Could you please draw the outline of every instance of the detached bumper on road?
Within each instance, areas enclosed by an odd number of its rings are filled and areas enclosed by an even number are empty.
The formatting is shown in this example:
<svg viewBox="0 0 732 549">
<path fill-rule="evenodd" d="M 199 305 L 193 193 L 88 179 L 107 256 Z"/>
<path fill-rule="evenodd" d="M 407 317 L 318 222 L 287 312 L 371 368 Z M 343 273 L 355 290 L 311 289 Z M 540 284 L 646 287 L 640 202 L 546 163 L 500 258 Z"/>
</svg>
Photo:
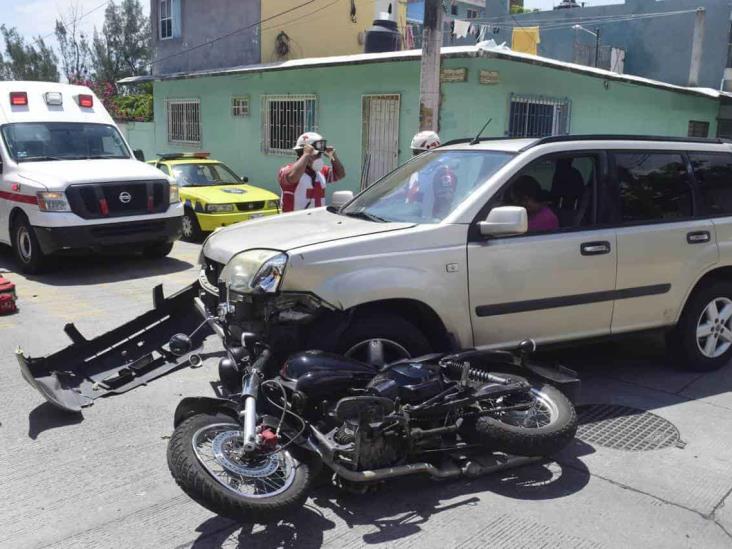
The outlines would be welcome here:
<svg viewBox="0 0 732 549">
<path fill-rule="evenodd" d="M 130 222 L 119 221 L 114 223 L 94 224 L 60 227 L 34 227 L 37 238 L 44 253 L 48 254 L 67 249 L 99 249 L 116 246 L 153 244 L 174 241 L 181 237 L 182 217 L 176 217 Z"/>
<path fill-rule="evenodd" d="M 178 333 L 191 334 L 201 323 L 202 319 L 194 304 L 200 288 L 198 282 L 165 299 L 161 285 L 155 288 L 153 293 L 155 308 L 123 325 L 92 340 L 85 339 L 73 324 L 67 324 L 64 329 L 73 344 L 47 357 L 31 358 L 18 349 L 16 354 L 24 379 L 35 388 L 51 403 L 61 409 L 72 412 L 79 412 L 82 408 L 91 405 L 98 397 L 123 393 L 190 364 L 187 357 L 178 357 L 171 353 L 167 345 L 171 336 Z M 203 325 L 192 339 L 194 349 L 200 347 L 206 337 L 212 333 L 208 325 Z"/>
<path fill-rule="evenodd" d="M 228 213 L 197 213 L 197 220 L 202 231 L 207 232 L 211 232 L 215 229 L 233 224 L 267 216 L 275 215 L 280 212 L 276 209 L 270 210 L 261 210 L 244 213 L 240 212 Z"/>
</svg>

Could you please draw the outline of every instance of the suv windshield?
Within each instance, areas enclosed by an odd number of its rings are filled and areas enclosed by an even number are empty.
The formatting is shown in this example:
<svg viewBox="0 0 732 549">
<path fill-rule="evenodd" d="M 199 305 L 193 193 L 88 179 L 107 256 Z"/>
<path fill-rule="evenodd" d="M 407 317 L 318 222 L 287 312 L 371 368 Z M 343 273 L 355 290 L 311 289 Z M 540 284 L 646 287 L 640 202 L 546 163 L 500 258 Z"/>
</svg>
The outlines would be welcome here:
<svg viewBox="0 0 732 549">
<path fill-rule="evenodd" d="M 129 150 L 115 127 L 110 125 L 87 123 L 45 122 L 34 122 L 32 123 L 15 123 L 2 126 L 2 134 L 10 154 L 16 162 L 90 159 L 130 159 Z"/>
<path fill-rule="evenodd" d="M 208 163 L 185 163 L 171 166 L 173 176 L 181 187 L 208 186 L 234 184 L 238 184 L 242 182 L 236 174 L 223 164 L 219 163 L 214 164 Z"/>
<path fill-rule="evenodd" d="M 513 157 L 512 153 L 493 151 L 472 151 L 453 150 L 427 152 L 418 156 L 389 174 L 361 194 L 341 212 L 345 215 L 377 221 L 407 222 L 425 224 L 438 223 L 454 210 L 476 189 Z"/>
</svg>

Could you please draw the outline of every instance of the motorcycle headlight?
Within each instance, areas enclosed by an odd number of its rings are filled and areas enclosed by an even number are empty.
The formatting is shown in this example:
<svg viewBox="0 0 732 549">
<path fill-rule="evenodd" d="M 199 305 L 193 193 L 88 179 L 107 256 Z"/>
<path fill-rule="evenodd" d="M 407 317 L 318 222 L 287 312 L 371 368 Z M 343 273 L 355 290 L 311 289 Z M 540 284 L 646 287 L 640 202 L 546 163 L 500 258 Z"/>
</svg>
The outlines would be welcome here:
<svg viewBox="0 0 732 549">
<path fill-rule="evenodd" d="M 250 250 L 241 253 L 232 258 L 221 271 L 220 280 L 224 282 L 230 291 L 241 293 L 275 293 L 279 289 L 288 259 L 286 254 L 273 250 Z"/>
</svg>

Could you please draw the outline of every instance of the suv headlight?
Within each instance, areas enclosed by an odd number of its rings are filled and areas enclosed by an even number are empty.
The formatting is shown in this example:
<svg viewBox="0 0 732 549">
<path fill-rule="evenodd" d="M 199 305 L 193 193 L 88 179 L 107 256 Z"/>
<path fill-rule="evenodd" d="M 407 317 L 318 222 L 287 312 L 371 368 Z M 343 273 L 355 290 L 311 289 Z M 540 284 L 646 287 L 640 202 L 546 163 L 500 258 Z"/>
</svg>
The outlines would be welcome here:
<svg viewBox="0 0 732 549">
<path fill-rule="evenodd" d="M 275 250 L 248 250 L 233 257 L 221 271 L 220 280 L 224 282 L 230 291 L 241 293 L 275 293 L 279 289 L 288 259 L 286 254 Z"/>
<path fill-rule="evenodd" d="M 47 212 L 70 212 L 71 210 L 69 203 L 64 192 L 38 192 L 37 195 L 39 210 Z"/>
</svg>

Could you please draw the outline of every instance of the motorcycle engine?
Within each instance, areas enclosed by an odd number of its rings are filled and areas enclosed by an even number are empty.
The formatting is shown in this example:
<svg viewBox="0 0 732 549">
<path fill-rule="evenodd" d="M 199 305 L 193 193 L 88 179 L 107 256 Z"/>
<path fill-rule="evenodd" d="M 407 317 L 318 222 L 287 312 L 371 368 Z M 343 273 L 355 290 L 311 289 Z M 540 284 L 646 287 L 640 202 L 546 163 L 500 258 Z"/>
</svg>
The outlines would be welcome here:
<svg viewBox="0 0 732 549">
<path fill-rule="evenodd" d="M 358 424 L 357 422 L 347 421 L 342 424 L 335 433 L 334 439 L 338 444 L 347 445 L 353 444 L 353 452 L 351 458 L 351 467 L 357 470 L 375 469 L 394 465 L 405 455 L 406 445 L 404 437 L 391 431 L 384 432 L 381 425 Z"/>
</svg>

